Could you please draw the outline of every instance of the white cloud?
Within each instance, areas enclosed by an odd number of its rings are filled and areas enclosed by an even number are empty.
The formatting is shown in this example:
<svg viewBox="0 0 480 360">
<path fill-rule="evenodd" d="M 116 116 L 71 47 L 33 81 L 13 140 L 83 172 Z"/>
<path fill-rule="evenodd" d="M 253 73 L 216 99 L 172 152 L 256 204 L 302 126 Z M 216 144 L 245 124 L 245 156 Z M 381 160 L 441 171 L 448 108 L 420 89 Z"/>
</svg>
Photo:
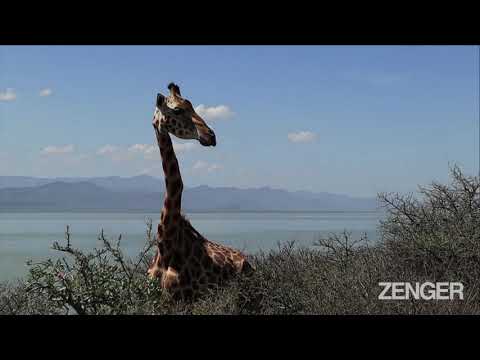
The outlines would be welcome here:
<svg viewBox="0 0 480 360">
<path fill-rule="evenodd" d="M 193 170 L 197 170 L 204 169 L 208 167 L 208 163 L 207 163 L 203 161 L 197 161 L 193 166 Z"/>
<path fill-rule="evenodd" d="M 193 171 L 201 172 L 205 172 L 209 173 L 223 169 L 222 168 L 222 166 L 217 164 L 211 164 L 204 161 L 199 160 L 194 163 L 193 168 L 192 166 Z"/>
<path fill-rule="evenodd" d="M 213 164 L 208 167 L 208 172 L 210 172 L 220 170 L 223 168 L 221 165 L 215 164 Z"/>
<path fill-rule="evenodd" d="M 45 89 L 40 90 L 39 95 L 42 97 L 46 97 L 52 95 L 53 92 L 52 89 L 48 88 L 43 88 Z"/>
<path fill-rule="evenodd" d="M 104 156 L 114 161 L 124 161 L 131 160 L 131 154 L 123 148 L 113 145 L 108 144 L 103 146 L 97 150 L 97 155 Z"/>
<path fill-rule="evenodd" d="M 308 131 L 301 131 L 297 132 L 293 132 L 288 134 L 288 138 L 290 142 L 297 143 L 305 143 L 314 141 L 316 138 L 316 134 L 312 132 Z"/>
<path fill-rule="evenodd" d="M 196 148 L 197 146 L 196 144 L 192 142 L 186 143 L 175 143 L 174 141 L 173 146 L 174 150 L 179 153 L 186 152 L 190 151 Z"/>
<path fill-rule="evenodd" d="M 130 146 L 123 147 L 107 144 L 98 149 L 96 153 L 99 155 L 108 157 L 115 161 L 131 161 L 141 158 L 148 160 L 156 160 L 160 159 L 160 155 L 158 145 L 144 144 L 134 144 Z M 187 152 L 197 147 L 196 143 L 173 143 L 174 150 L 178 154 Z"/>
<path fill-rule="evenodd" d="M 234 114 L 229 107 L 225 105 L 221 105 L 210 107 L 200 104 L 194 109 L 198 114 L 206 120 L 210 120 L 211 121 L 231 118 Z"/>
<path fill-rule="evenodd" d="M 106 144 L 108 145 L 105 145 L 99 149 L 98 148 L 97 154 L 100 155 L 110 155 L 118 151 L 120 149 L 117 147 L 112 145 Z"/>
<path fill-rule="evenodd" d="M 127 149 L 128 152 L 133 153 L 152 153 L 155 149 L 156 148 L 152 145 L 144 144 L 134 144 Z"/>
<path fill-rule="evenodd" d="M 10 101 L 14 101 L 16 98 L 16 94 L 12 88 L 8 88 L 4 91 L 0 92 L 0 101 L 6 101 L 4 102 Z"/>
<path fill-rule="evenodd" d="M 134 144 L 127 149 L 128 153 L 133 154 L 143 154 L 146 159 L 156 159 L 160 156 L 158 147 L 157 145 L 141 144 Z M 187 152 L 193 150 L 198 146 L 196 144 L 191 142 L 187 143 L 177 143 L 173 142 L 173 148 L 177 154 Z"/>
<path fill-rule="evenodd" d="M 70 144 L 69 145 L 61 146 L 55 146 L 51 145 L 47 146 L 41 150 L 41 154 L 45 155 L 60 154 L 72 153 L 74 150 L 74 145 Z"/>
<path fill-rule="evenodd" d="M 147 159 L 152 159 L 156 157 L 157 151 L 158 151 L 156 146 L 147 144 L 134 144 L 127 149 L 128 154 L 143 154 L 144 158 Z"/>
</svg>

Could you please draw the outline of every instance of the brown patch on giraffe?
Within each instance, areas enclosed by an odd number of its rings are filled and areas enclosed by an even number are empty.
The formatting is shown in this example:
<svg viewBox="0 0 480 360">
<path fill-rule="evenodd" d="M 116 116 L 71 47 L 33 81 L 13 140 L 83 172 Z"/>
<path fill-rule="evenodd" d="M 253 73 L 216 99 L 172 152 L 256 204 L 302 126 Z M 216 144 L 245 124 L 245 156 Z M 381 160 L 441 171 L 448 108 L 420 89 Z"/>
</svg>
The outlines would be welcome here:
<svg viewBox="0 0 480 360">
<path fill-rule="evenodd" d="M 213 257 L 214 251 L 212 248 L 211 244 L 209 242 L 208 244 L 205 248 L 206 253 L 209 257 Z"/>
<path fill-rule="evenodd" d="M 201 245 L 198 243 L 196 242 L 191 245 L 193 245 L 192 248 L 193 257 L 200 260 L 202 257 L 203 253 Z"/>
<path fill-rule="evenodd" d="M 174 201 L 175 210 L 176 209 L 180 209 L 181 205 L 181 196 L 180 193 Z"/>
<path fill-rule="evenodd" d="M 165 150 L 164 147 L 160 147 L 160 153 L 162 157 L 162 161 L 164 161 L 164 158 L 163 158 L 165 154 Z M 159 141 L 160 143 L 165 140 L 160 139 Z"/>
<path fill-rule="evenodd" d="M 189 284 L 191 282 L 192 278 L 192 277 L 188 268 L 185 268 L 182 272 L 182 283 Z"/>
<path fill-rule="evenodd" d="M 181 177 L 178 177 L 171 182 L 172 189 L 179 189 L 179 190 L 183 188 L 182 182 L 180 178 Z"/>
<path fill-rule="evenodd" d="M 213 264 L 213 263 L 210 257 L 208 256 L 203 256 L 202 260 L 201 261 L 202 267 L 206 270 L 210 270 L 212 268 Z"/>
<path fill-rule="evenodd" d="M 165 231 L 166 227 L 168 230 L 169 225 L 171 221 L 171 216 L 167 214 L 164 217 L 164 218 L 162 222 L 164 227 L 164 231 Z M 165 237 L 166 235 L 168 238 L 168 234 L 164 232 Z"/>
<path fill-rule="evenodd" d="M 179 222 L 181 215 L 178 213 L 174 213 L 172 219 L 173 219 L 173 223 L 176 224 Z"/>
<path fill-rule="evenodd" d="M 167 161 L 170 162 L 173 160 L 174 156 L 174 154 L 172 148 L 169 148 L 166 153 L 165 156 Z"/>
<path fill-rule="evenodd" d="M 170 255 L 169 257 L 168 252 L 166 252 L 166 255 L 162 256 L 162 268 L 166 270 L 170 265 Z"/>
<path fill-rule="evenodd" d="M 183 255 L 183 249 L 185 241 L 184 236 L 182 236 L 181 229 L 177 229 L 176 232 L 176 247 L 181 254 Z"/>
<path fill-rule="evenodd" d="M 165 244 L 162 240 L 157 246 L 157 248 L 159 252 L 160 255 L 164 255 L 166 251 L 165 250 Z"/>
<path fill-rule="evenodd" d="M 183 245 L 183 251 L 184 257 L 189 260 L 192 254 L 192 248 L 190 242 L 185 239 Z"/>
<path fill-rule="evenodd" d="M 171 174 L 175 173 L 176 172 L 178 168 L 178 164 L 175 163 L 175 161 L 171 161 L 173 162 L 170 165 L 170 169 L 169 169 Z M 175 190 L 178 188 L 174 186 L 173 189 Z"/>
<path fill-rule="evenodd" d="M 166 211 L 167 209 L 167 211 L 171 209 L 171 201 L 169 197 L 166 197 L 164 203 L 164 207 Z"/>
<path fill-rule="evenodd" d="M 180 267 L 181 259 L 178 252 L 175 250 L 174 250 L 171 255 L 171 257 L 169 262 L 169 266 L 176 269 Z"/>
<path fill-rule="evenodd" d="M 197 279 L 201 276 L 201 272 L 199 271 L 198 267 L 194 266 L 190 269 L 191 271 L 190 270 L 192 277 L 192 278 Z"/>
<path fill-rule="evenodd" d="M 238 254 L 233 254 L 232 257 L 233 257 L 233 261 L 237 262 L 242 260 L 242 256 L 241 256 Z"/>
<path fill-rule="evenodd" d="M 170 227 L 169 227 L 166 233 L 166 237 L 169 239 L 171 239 L 176 236 L 178 229 L 174 226 Z"/>
<path fill-rule="evenodd" d="M 236 272 L 240 272 L 242 268 L 243 261 L 238 261 L 233 264 L 233 265 L 235 269 Z"/>
<path fill-rule="evenodd" d="M 224 266 L 225 262 L 225 257 L 223 255 L 216 253 L 218 254 L 214 254 L 214 257 L 213 257 L 216 263 L 220 266 Z"/>
<path fill-rule="evenodd" d="M 193 253 L 191 245 L 188 240 L 184 246 L 184 252 L 183 252 L 185 259 L 186 264 L 190 264 L 188 265 L 193 269 L 197 268 L 198 266 L 198 260 L 197 260 L 193 257 Z"/>
</svg>

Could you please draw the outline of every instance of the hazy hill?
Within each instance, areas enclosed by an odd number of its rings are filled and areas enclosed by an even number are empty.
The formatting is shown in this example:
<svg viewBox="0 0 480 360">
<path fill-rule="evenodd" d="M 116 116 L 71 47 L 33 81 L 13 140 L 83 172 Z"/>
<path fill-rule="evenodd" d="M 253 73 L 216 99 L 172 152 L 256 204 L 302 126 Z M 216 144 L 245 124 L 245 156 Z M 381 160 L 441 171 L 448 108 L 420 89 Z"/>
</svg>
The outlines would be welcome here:
<svg viewBox="0 0 480 360">
<path fill-rule="evenodd" d="M 140 176 L 128 177 L 111 176 L 109 177 L 71 177 L 67 178 L 63 177 L 57 178 L 42 178 L 18 176 L 0 176 L 0 189 L 9 188 L 14 188 L 33 187 L 58 182 L 72 183 L 87 182 L 114 191 L 130 191 L 155 192 L 164 190 L 164 181 L 161 179 L 146 175 L 138 175 Z"/>
<path fill-rule="evenodd" d="M 110 177 L 106 178 L 94 178 L 87 181 L 70 178 L 66 181 L 55 181 L 42 184 L 47 179 L 22 178 L 17 185 L 28 183 L 28 187 L 16 187 L 0 188 L 0 210 L 32 210 L 55 211 L 70 210 L 157 211 L 162 207 L 163 193 L 163 181 L 149 176 L 140 176 L 131 178 Z M 241 189 L 230 187 L 219 187 L 199 186 L 191 188 L 185 188 L 183 196 L 183 209 L 187 211 L 204 211 L 208 210 L 231 211 L 291 211 L 295 210 L 304 211 L 375 210 L 377 206 L 376 198 L 356 198 L 344 195 L 326 193 L 292 192 L 265 187 L 253 189 Z M 37 180 L 41 184 L 35 186 Z M 9 183 L 4 180 L 3 184 Z"/>
</svg>

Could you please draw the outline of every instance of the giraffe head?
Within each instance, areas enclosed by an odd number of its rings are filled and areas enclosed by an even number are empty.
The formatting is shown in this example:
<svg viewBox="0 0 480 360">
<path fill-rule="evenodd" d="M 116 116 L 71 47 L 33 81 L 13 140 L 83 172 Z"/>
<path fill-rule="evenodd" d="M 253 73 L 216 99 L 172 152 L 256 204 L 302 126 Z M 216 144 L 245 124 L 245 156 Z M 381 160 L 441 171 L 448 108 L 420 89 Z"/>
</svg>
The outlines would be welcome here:
<svg viewBox="0 0 480 360">
<path fill-rule="evenodd" d="M 215 133 L 196 112 L 190 101 L 181 96 L 179 86 L 171 82 L 168 86 L 170 94 L 166 97 L 161 94 L 157 94 L 155 117 L 166 130 L 176 136 L 183 139 L 196 139 L 204 146 L 216 146 L 216 140 Z"/>
</svg>

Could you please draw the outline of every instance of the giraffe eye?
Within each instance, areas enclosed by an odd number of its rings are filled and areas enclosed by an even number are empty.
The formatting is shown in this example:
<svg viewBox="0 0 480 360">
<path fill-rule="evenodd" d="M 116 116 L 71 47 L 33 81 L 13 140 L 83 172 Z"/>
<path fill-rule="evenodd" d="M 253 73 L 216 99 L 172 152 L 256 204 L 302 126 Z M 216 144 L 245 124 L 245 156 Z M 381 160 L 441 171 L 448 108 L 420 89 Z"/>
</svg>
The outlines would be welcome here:
<svg viewBox="0 0 480 360">
<path fill-rule="evenodd" d="M 184 111 L 185 110 L 177 107 L 173 109 L 173 113 L 176 115 L 179 115 L 183 113 Z"/>
</svg>

